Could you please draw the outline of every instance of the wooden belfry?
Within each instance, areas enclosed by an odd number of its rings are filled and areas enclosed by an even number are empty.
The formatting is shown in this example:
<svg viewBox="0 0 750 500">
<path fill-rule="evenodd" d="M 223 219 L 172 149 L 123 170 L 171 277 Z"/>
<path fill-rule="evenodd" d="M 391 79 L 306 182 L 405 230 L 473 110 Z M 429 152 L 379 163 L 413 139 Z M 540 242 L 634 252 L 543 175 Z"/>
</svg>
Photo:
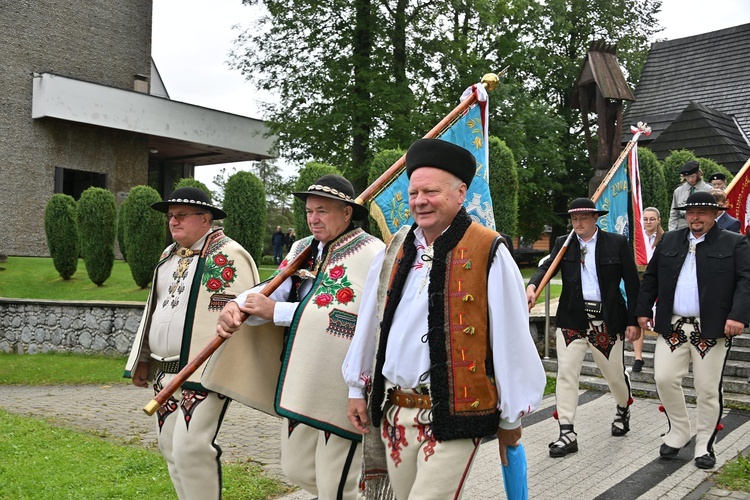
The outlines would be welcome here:
<svg viewBox="0 0 750 500">
<path fill-rule="evenodd" d="M 586 146 L 591 166 L 596 170 L 590 183 L 589 194 L 594 191 L 606 173 L 617 159 L 621 148 L 623 101 L 636 101 L 625 79 L 616 56 L 616 44 L 608 44 L 602 41 L 596 41 L 591 44 L 576 83 L 572 98 L 572 108 L 581 110 Z M 597 113 L 598 147 L 594 145 L 588 113 Z"/>
</svg>

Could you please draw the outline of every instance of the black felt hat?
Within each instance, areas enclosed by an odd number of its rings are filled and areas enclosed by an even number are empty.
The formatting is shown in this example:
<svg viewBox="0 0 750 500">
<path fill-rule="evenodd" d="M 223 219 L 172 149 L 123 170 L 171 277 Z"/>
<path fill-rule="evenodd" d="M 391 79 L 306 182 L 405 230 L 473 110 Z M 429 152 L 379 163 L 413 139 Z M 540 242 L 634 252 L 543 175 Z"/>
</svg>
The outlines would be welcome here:
<svg viewBox="0 0 750 500">
<path fill-rule="evenodd" d="M 353 207 L 353 214 L 352 218 L 355 220 L 363 220 L 368 216 L 368 212 L 367 208 L 357 203 L 356 204 L 353 185 L 345 178 L 341 176 L 332 174 L 328 174 L 321 177 L 308 187 L 307 191 L 293 192 L 293 195 L 304 201 L 311 195 L 343 201 Z"/>
<path fill-rule="evenodd" d="M 605 215 L 609 212 L 605 210 L 598 210 L 595 205 L 594 201 L 588 198 L 577 198 L 571 202 L 568 212 L 556 214 L 563 217 L 569 217 L 570 215 L 584 213 L 591 213 L 599 215 Z"/>
<path fill-rule="evenodd" d="M 409 178 L 415 170 L 421 167 L 431 167 L 441 169 L 452 173 L 469 187 L 476 173 L 476 160 L 472 153 L 462 147 L 440 139 L 419 139 L 411 144 L 406 154 L 406 171 Z"/>
<path fill-rule="evenodd" d="M 680 168 L 679 173 L 682 175 L 689 175 L 694 173 L 698 171 L 701 165 L 696 161 L 688 161 Z"/>
<path fill-rule="evenodd" d="M 193 187 L 183 187 L 175 190 L 170 196 L 168 200 L 157 202 L 151 205 L 151 208 L 164 213 L 167 213 L 171 205 L 188 205 L 203 208 L 212 213 L 215 220 L 227 218 L 227 214 L 221 209 L 211 205 L 208 195 L 200 189 Z"/>
<path fill-rule="evenodd" d="M 726 175 L 720 172 L 714 172 L 709 178 L 709 182 L 715 180 L 719 180 L 726 181 Z"/>
<path fill-rule="evenodd" d="M 723 209 L 718 204 L 712 194 L 706 191 L 697 191 L 690 195 L 683 206 L 674 208 L 677 210 L 687 210 L 688 208 L 705 207 L 720 209 Z"/>
</svg>

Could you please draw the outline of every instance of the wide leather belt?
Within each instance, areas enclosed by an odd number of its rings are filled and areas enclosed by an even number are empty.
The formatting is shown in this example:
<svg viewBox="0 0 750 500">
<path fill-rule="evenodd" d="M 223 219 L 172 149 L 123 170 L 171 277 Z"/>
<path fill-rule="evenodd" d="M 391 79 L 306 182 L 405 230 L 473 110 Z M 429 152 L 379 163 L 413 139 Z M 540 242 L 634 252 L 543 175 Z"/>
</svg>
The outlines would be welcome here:
<svg viewBox="0 0 750 500">
<path fill-rule="evenodd" d="M 430 396 L 425 394 L 414 394 L 396 389 L 392 389 L 389 393 L 389 401 L 394 405 L 401 407 L 408 408 L 431 409 L 432 405 Z"/>
<path fill-rule="evenodd" d="M 158 370 L 164 373 L 170 374 L 174 374 L 179 373 L 180 369 L 179 364 L 179 360 L 169 361 L 165 361 L 155 360 L 157 365 Z"/>
</svg>

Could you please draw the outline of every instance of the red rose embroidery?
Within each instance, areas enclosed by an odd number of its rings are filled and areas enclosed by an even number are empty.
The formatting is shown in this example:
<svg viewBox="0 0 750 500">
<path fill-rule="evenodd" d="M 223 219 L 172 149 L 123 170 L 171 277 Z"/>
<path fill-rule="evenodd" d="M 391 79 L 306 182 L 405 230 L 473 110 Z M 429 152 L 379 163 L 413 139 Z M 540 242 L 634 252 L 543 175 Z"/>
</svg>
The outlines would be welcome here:
<svg viewBox="0 0 750 500">
<path fill-rule="evenodd" d="M 215 256 L 213 260 L 216 265 L 221 267 L 226 265 L 227 263 L 227 257 L 221 254 L 219 254 Z"/>
<path fill-rule="evenodd" d="M 286 267 L 287 267 L 288 263 L 289 262 L 285 259 L 279 264 L 278 269 L 282 269 Z"/>
<path fill-rule="evenodd" d="M 226 281 L 228 282 L 232 280 L 234 276 L 234 269 L 230 267 L 227 267 L 223 269 L 222 274 L 222 278 Z"/>
<path fill-rule="evenodd" d="M 216 278 L 212 278 L 207 281 L 206 285 L 208 289 L 213 291 L 218 290 L 222 288 L 222 281 Z"/>
<path fill-rule="evenodd" d="M 346 304 L 353 300 L 354 296 L 354 293 L 352 289 L 348 287 L 339 290 L 336 294 L 336 298 L 338 302 L 342 304 Z"/>
<path fill-rule="evenodd" d="M 330 279 L 337 280 L 341 278 L 345 275 L 345 270 L 344 266 L 340 265 L 335 267 L 334 267 L 330 270 L 329 275 Z"/>
<path fill-rule="evenodd" d="M 315 302 L 318 307 L 324 307 L 328 305 L 333 300 L 333 296 L 331 294 L 327 293 L 323 293 L 315 297 Z"/>
</svg>

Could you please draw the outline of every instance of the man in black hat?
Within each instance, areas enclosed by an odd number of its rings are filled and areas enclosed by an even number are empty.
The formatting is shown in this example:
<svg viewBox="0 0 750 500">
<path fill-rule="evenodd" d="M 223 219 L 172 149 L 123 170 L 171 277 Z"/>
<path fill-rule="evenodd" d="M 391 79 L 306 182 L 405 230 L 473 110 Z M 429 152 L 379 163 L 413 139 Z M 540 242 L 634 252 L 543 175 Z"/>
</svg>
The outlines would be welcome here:
<svg viewBox="0 0 750 500">
<path fill-rule="evenodd" d="M 727 185 L 726 182 L 726 175 L 720 172 L 714 172 L 709 178 L 709 182 L 714 189 L 719 189 L 723 191 L 726 190 Z"/>
<path fill-rule="evenodd" d="M 681 383 L 691 362 L 697 400 L 697 425 L 694 457 L 696 467 L 711 469 L 716 461 L 713 447 L 722 413 L 722 372 L 733 340 L 750 322 L 750 247 L 743 236 L 719 229 L 715 222 L 719 207 L 710 193 L 698 192 L 689 196 L 679 210 L 685 210 L 688 227 L 665 233 L 661 243 L 656 249 L 643 277 L 636 311 L 640 326 L 657 332 L 660 336 L 655 349 L 654 376 L 658 393 L 668 420 L 668 431 L 663 435 L 660 456 L 671 459 L 691 440 L 691 431 Z M 652 321 L 652 307 L 656 301 L 656 317 Z"/>
<path fill-rule="evenodd" d="M 506 447 L 517 445 L 522 435 L 521 419 L 541 402 L 545 381 L 541 360 L 531 337 L 521 275 L 498 233 L 472 221 L 462 204 L 476 171 L 475 157 L 466 149 L 439 139 L 422 139 L 413 143 L 406 153 L 406 171 L 409 178 L 409 207 L 416 223 L 401 228 L 371 266 L 353 342 L 342 368 L 349 389 L 349 420 L 365 436 L 363 478 L 364 498 L 371 498 L 391 486 L 397 498 L 459 499 L 482 436 L 497 435 L 502 462 L 507 464 Z"/>
<path fill-rule="evenodd" d="M 702 173 L 699 162 L 695 161 L 688 161 L 681 167 L 679 171 L 684 182 L 679 185 L 674 191 L 670 212 L 670 216 L 667 229 L 672 230 L 687 227 L 684 211 L 680 211 L 677 207 L 683 206 L 689 196 L 695 192 L 700 191 L 710 191 L 712 186 L 702 180 Z"/>
<path fill-rule="evenodd" d="M 556 458 L 578 451 L 577 435 L 574 428 L 574 423 L 578 401 L 579 377 L 585 354 L 589 348 L 598 367 L 607 381 L 616 405 L 616 414 L 610 430 L 613 436 L 623 436 L 629 431 L 630 407 L 632 401 L 629 377 L 624 365 L 624 341 L 633 342 L 641 335 L 635 314 L 635 305 L 639 284 L 637 268 L 626 238 L 622 235 L 601 231 L 596 224 L 598 217 L 609 212 L 597 210 L 593 201 L 585 197 L 571 201 L 569 212 L 561 215 L 570 217 L 575 233 L 560 264 L 563 286 L 557 309 L 556 328 L 556 339 L 558 366 L 556 390 L 557 410 L 555 414 L 560 426 L 559 439 L 549 445 L 549 456 Z M 526 290 L 530 308 L 532 307 L 536 289 L 568 237 L 562 235 L 557 240 L 550 256 L 531 278 Z M 624 282 L 627 304 L 620 290 L 620 281 Z"/>
<path fill-rule="evenodd" d="M 361 461 L 361 434 L 347 420 L 348 389 L 341 377 L 341 365 L 352 338 L 364 292 L 367 273 L 373 258 L 385 246 L 382 242 L 353 225 L 353 221 L 367 218 L 368 210 L 355 202 L 353 186 L 344 177 L 326 174 L 306 189 L 292 194 L 304 201 L 311 236 L 297 240 L 281 265 L 282 269 L 304 250 L 312 247 L 311 257 L 297 274 L 287 280 L 268 297 L 260 294 L 264 284 L 243 293 L 223 310 L 216 329 L 219 335 L 228 337 L 241 326 L 240 310 L 249 315 L 246 325 L 260 325 L 269 321 L 286 329 L 283 355 L 274 404 L 276 413 L 285 417 L 282 430 L 281 459 L 282 471 L 288 479 L 318 497 L 328 499 L 355 499 L 357 494 L 357 482 Z M 276 378 L 264 382 L 276 384 Z"/>
<path fill-rule="evenodd" d="M 153 209 L 164 212 L 174 243 L 166 248 L 155 270 L 147 303 L 126 367 L 125 377 L 131 378 L 134 385 L 145 388 L 152 384 L 155 394 L 168 384 L 182 368 L 214 338 L 215 323 L 224 304 L 243 290 L 256 284 L 259 280 L 255 264 L 251 256 L 236 242 L 224 235 L 222 229 L 212 229 L 212 220 L 225 218 L 227 213 L 211 205 L 208 197 L 202 190 L 192 187 L 183 187 L 174 191 L 168 200 L 152 204 Z M 180 499 L 215 499 L 221 497 L 221 450 L 215 441 L 230 400 L 222 395 L 208 390 L 200 382 L 201 366 L 155 414 L 159 448 L 166 460 L 173 484 Z"/>
</svg>

